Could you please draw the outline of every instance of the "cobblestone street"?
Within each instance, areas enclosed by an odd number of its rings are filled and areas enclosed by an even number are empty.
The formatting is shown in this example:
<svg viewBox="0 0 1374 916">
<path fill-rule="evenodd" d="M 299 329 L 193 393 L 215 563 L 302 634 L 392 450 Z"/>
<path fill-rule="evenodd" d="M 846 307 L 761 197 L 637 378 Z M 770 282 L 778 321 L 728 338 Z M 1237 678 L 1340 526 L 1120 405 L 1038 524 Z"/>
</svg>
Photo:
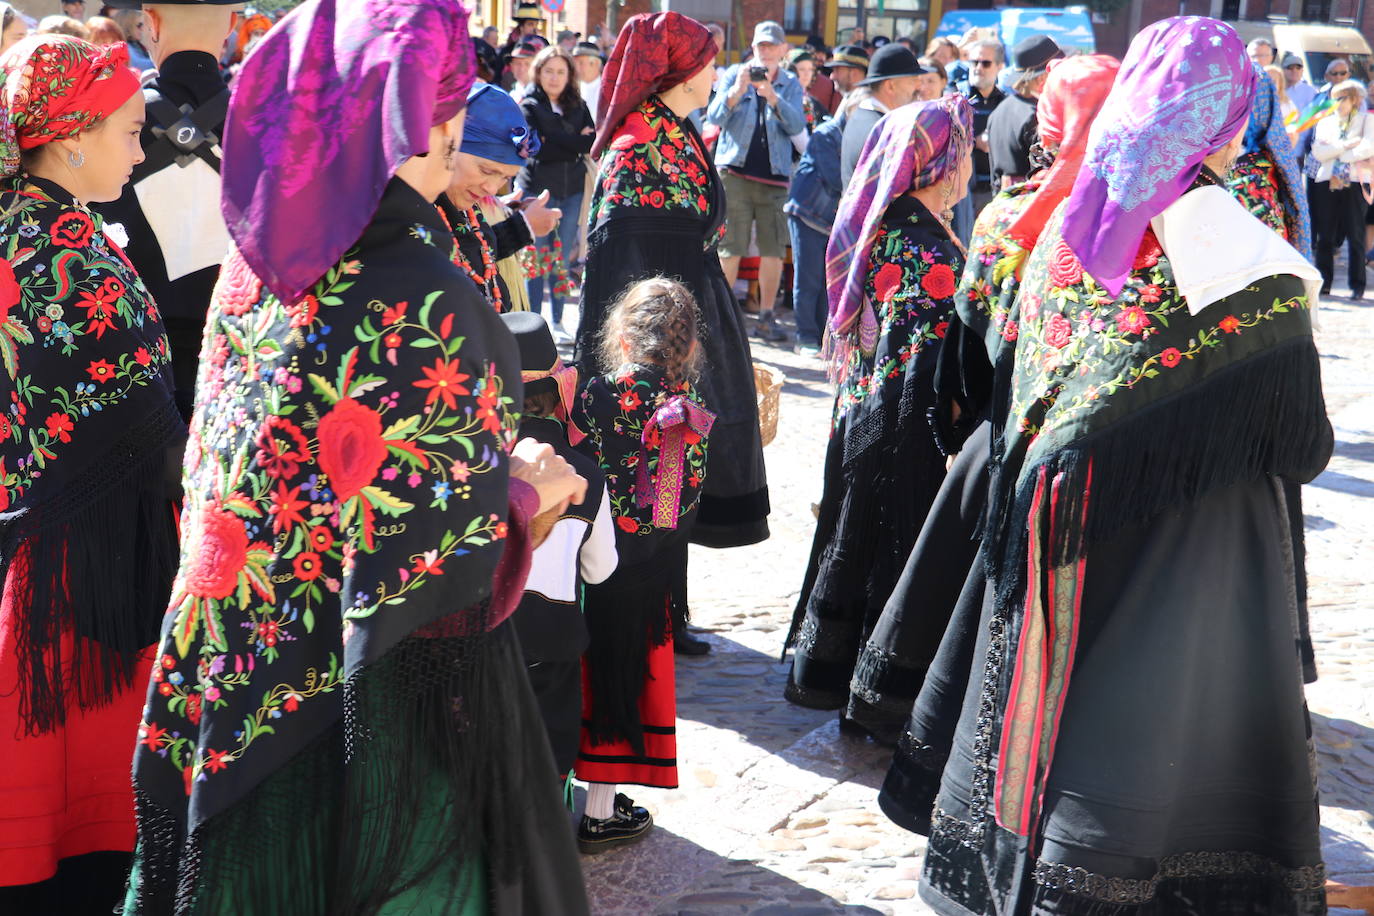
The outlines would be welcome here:
<svg viewBox="0 0 1374 916">
<path fill-rule="evenodd" d="M 722 552 L 693 548 L 690 576 L 694 624 L 705 631 L 715 650 L 704 658 L 677 660 L 680 789 L 672 791 L 626 789 L 655 813 L 657 828 L 642 844 L 582 860 L 594 913 L 603 914 L 714 914 L 929 913 L 915 893 L 925 839 L 891 825 L 875 804 L 891 753 L 871 742 L 839 736 L 834 714 L 800 709 L 781 698 L 787 670 L 778 660 L 813 534 L 812 503 L 818 500 L 831 394 L 821 363 L 755 342 L 755 357 L 785 371 L 779 435 L 766 451 L 773 504 L 771 540 L 753 547 Z M 1330 877 L 1346 883 L 1374 885 L 1374 627 L 1369 622 L 1374 596 L 1369 569 L 1374 549 L 1374 305 L 1334 297 L 1323 304 L 1318 317 L 1327 405 L 1336 433 L 1336 452 L 1327 470 L 1305 490 L 1311 617 L 1321 679 L 1308 689 L 1320 770 L 1323 834 Z"/>
</svg>

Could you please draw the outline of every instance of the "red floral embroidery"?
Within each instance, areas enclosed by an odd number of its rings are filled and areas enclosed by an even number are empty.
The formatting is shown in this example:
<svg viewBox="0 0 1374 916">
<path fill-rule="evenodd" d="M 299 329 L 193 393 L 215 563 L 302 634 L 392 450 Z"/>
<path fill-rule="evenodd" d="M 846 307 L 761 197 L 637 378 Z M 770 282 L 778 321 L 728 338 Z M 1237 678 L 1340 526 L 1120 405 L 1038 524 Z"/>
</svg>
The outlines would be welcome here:
<svg viewBox="0 0 1374 916">
<path fill-rule="evenodd" d="M 873 281 L 875 294 L 879 302 L 885 303 L 890 302 L 900 288 L 902 277 L 902 267 L 898 263 L 890 262 L 881 266 L 876 273 Z"/>
<path fill-rule="evenodd" d="M 623 531 L 630 533 L 635 533 L 638 529 L 638 522 L 632 518 L 624 516 L 618 516 L 615 521 L 618 527 Z"/>
<path fill-rule="evenodd" d="M 217 506 L 205 509 L 198 523 L 191 523 L 187 527 L 191 532 L 191 541 L 185 553 L 184 579 L 186 591 L 199 598 L 223 599 L 233 593 L 246 562 L 249 543 L 244 523 L 230 512 Z"/>
<path fill-rule="evenodd" d="M 952 269 L 948 264 L 942 263 L 933 264 L 920 283 L 924 291 L 933 298 L 940 299 L 948 298 L 954 294 L 956 287 L 956 278 Z"/>
<path fill-rule="evenodd" d="M 1049 318 L 1045 325 L 1044 339 L 1047 344 L 1057 349 L 1062 349 L 1071 341 L 1073 334 L 1073 326 L 1071 321 L 1062 314 L 1056 313 Z"/>
<path fill-rule="evenodd" d="M 1048 269 L 1048 273 L 1052 286 L 1059 288 L 1065 288 L 1078 284 L 1082 278 L 1082 268 L 1081 264 L 1066 242 L 1061 239 L 1056 246 L 1051 255 Z"/>
<path fill-rule="evenodd" d="M 262 284 L 237 251 L 233 250 L 222 267 L 214 295 L 214 299 L 219 302 L 222 312 L 232 316 L 242 316 L 260 299 L 262 292 Z"/>
<path fill-rule="evenodd" d="M 1140 305 L 1125 307 L 1117 317 L 1116 322 L 1118 331 L 1123 334 L 1138 334 L 1151 325 L 1151 320 Z"/>
<path fill-rule="evenodd" d="M 611 149 L 620 150 L 628 149 L 634 146 L 648 143 L 654 140 L 656 134 L 643 113 L 638 110 L 628 115 L 610 145 Z"/>
<path fill-rule="evenodd" d="M 1156 266 L 1162 253 L 1162 249 L 1158 242 L 1157 238 L 1151 229 L 1147 229 L 1139 247 L 1133 265 L 1133 271 L 1138 271 Z"/>
<path fill-rule="evenodd" d="M 292 327 L 302 328 L 308 326 L 315 320 L 319 307 L 318 299 L 313 295 L 307 295 L 298 301 L 286 307 L 286 311 L 291 318 L 290 323 Z"/>
<path fill-rule="evenodd" d="M 77 211 L 69 211 L 58 217 L 50 229 L 50 236 L 54 244 L 67 248 L 84 248 L 91 240 L 94 230 L 94 222 L 87 214 Z"/>
<path fill-rule="evenodd" d="M 1181 359 L 1181 354 L 1179 350 L 1171 347 L 1164 350 L 1160 355 L 1160 361 L 1163 366 L 1170 368 L 1177 366 Z"/>
<path fill-rule="evenodd" d="M 256 460 L 270 476 L 280 479 L 290 477 L 296 473 L 301 463 L 308 461 L 309 453 L 308 443 L 300 429 L 291 421 L 279 416 L 269 416 L 259 431 L 256 440 L 258 448 Z"/>
<path fill-rule="evenodd" d="M 8 260 L 0 259 L 0 324 L 7 319 L 11 309 L 21 301 L 21 289 L 16 279 L 12 265 Z"/>
<path fill-rule="evenodd" d="M 433 368 L 421 367 L 426 378 L 412 383 L 415 387 L 429 390 L 426 396 L 426 405 L 430 406 L 441 398 L 448 409 L 457 409 L 457 396 L 471 394 L 470 389 L 462 383 L 472 377 L 468 374 L 460 372 L 460 360 L 456 359 L 450 360 L 436 359 Z"/>
<path fill-rule="evenodd" d="M 380 415 L 350 398 L 343 398 L 320 421 L 318 429 L 318 464 L 327 476 L 339 501 L 347 501 L 373 481 L 388 453 L 388 448 L 382 437 L 383 426 Z"/>
<path fill-rule="evenodd" d="M 46 430 L 49 436 L 55 438 L 64 443 L 72 442 L 70 432 L 75 429 L 74 422 L 70 416 L 64 413 L 53 413 L 45 421 Z"/>
<path fill-rule="evenodd" d="M 102 359 L 91 362 L 88 366 L 86 371 L 94 381 L 105 383 L 114 378 L 116 374 L 116 367 Z"/>
<path fill-rule="evenodd" d="M 1240 323 L 1238 319 L 1233 315 L 1228 315 L 1218 323 L 1218 328 L 1226 333 L 1234 333 L 1238 330 Z"/>
</svg>

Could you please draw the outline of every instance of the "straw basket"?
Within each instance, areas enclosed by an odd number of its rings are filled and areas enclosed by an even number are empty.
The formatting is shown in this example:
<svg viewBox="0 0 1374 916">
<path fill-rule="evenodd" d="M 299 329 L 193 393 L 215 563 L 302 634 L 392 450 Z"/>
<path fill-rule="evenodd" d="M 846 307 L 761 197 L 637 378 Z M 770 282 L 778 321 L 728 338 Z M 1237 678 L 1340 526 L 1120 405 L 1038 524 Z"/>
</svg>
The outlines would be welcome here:
<svg viewBox="0 0 1374 916">
<path fill-rule="evenodd" d="M 777 434 L 781 389 L 785 381 L 785 376 L 778 368 L 759 362 L 753 362 L 753 372 L 756 389 L 761 440 L 763 446 L 769 445 L 775 438 Z"/>
</svg>

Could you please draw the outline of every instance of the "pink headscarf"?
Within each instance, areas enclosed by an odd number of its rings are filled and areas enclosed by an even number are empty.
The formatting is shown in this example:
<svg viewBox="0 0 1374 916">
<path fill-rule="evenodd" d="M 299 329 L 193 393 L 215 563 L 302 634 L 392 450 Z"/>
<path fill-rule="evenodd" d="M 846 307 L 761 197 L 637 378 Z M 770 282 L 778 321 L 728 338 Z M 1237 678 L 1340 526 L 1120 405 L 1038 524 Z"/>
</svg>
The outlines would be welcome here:
<svg viewBox="0 0 1374 916">
<path fill-rule="evenodd" d="M 283 302 L 294 302 L 361 237 L 396 169 L 411 156 L 428 151 L 430 128 L 454 117 L 463 108 L 476 71 L 474 51 L 467 34 L 468 10 L 455 0 L 311 0 L 289 14 L 261 40 L 238 77 L 226 125 L 222 210 L 230 234 L 253 273 Z"/>
</svg>

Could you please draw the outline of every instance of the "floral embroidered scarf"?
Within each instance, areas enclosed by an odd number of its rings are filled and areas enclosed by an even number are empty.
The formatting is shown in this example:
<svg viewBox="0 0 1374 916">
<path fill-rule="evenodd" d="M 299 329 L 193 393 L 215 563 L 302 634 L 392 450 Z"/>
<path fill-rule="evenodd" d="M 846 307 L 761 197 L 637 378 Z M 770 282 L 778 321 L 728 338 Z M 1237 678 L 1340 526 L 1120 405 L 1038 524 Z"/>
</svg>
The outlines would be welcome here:
<svg viewBox="0 0 1374 916">
<path fill-rule="evenodd" d="M 644 100 L 625 117 L 610 139 L 602 155 L 590 210 L 590 231 L 595 231 L 613 217 L 634 210 L 653 213 L 669 212 L 707 219 L 713 214 L 708 189 L 719 182 L 714 180 L 714 168 L 696 131 L 689 121 L 679 119 L 654 95 Z"/>
<path fill-rule="evenodd" d="M 349 252 L 297 301 L 282 302 L 233 250 L 224 265 L 207 318 L 195 415 L 186 456 L 182 556 L 139 738 L 136 781 L 159 804 L 186 813 L 188 831 L 227 808 L 341 717 L 348 684 L 411 635 L 478 635 L 500 621 L 485 609 L 507 532 L 508 458 L 523 393 L 515 345 L 499 318 L 452 261 L 453 237 L 435 206 L 399 179 L 392 179 L 370 226 Z"/>
<path fill-rule="evenodd" d="M 1245 137 L 1243 151 L 1227 180 L 1227 187 L 1252 214 L 1275 230 L 1307 259 L 1313 258 L 1310 216 L 1304 177 L 1286 131 L 1273 82 L 1267 75 L 1257 74 L 1255 96 Z"/>
<path fill-rule="evenodd" d="M 1078 603 L 1091 548 L 1127 525 L 1136 524 L 1218 488 L 1270 474 L 1308 480 L 1324 466 L 1332 445 L 1304 284 L 1290 274 L 1265 278 L 1192 314 L 1174 282 L 1168 258 L 1147 228 L 1119 295 L 1112 295 L 1088 273 L 1061 234 L 1062 209 L 1051 220 L 1025 267 L 1019 298 L 1019 318 L 1008 423 L 996 446 L 986 551 L 999 614 L 1019 620 L 1019 647 L 997 770 L 997 818 L 1002 827 L 1024 836 L 1034 829 L 1072 666 Z"/>
<path fill-rule="evenodd" d="M 0 358 L 7 394 L 0 417 L 0 578 L 18 614 L 15 631 L 20 665 L 20 711 L 26 733 L 45 731 L 62 722 L 71 707 L 89 708 L 107 702 L 117 685 L 131 685 L 138 653 L 154 642 L 175 566 L 174 485 L 168 474 L 185 431 L 173 404 L 168 343 L 158 310 L 123 252 L 105 237 L 102 221 L 53 182 L 16 177 L 0 186 Z"/>
</svg>

